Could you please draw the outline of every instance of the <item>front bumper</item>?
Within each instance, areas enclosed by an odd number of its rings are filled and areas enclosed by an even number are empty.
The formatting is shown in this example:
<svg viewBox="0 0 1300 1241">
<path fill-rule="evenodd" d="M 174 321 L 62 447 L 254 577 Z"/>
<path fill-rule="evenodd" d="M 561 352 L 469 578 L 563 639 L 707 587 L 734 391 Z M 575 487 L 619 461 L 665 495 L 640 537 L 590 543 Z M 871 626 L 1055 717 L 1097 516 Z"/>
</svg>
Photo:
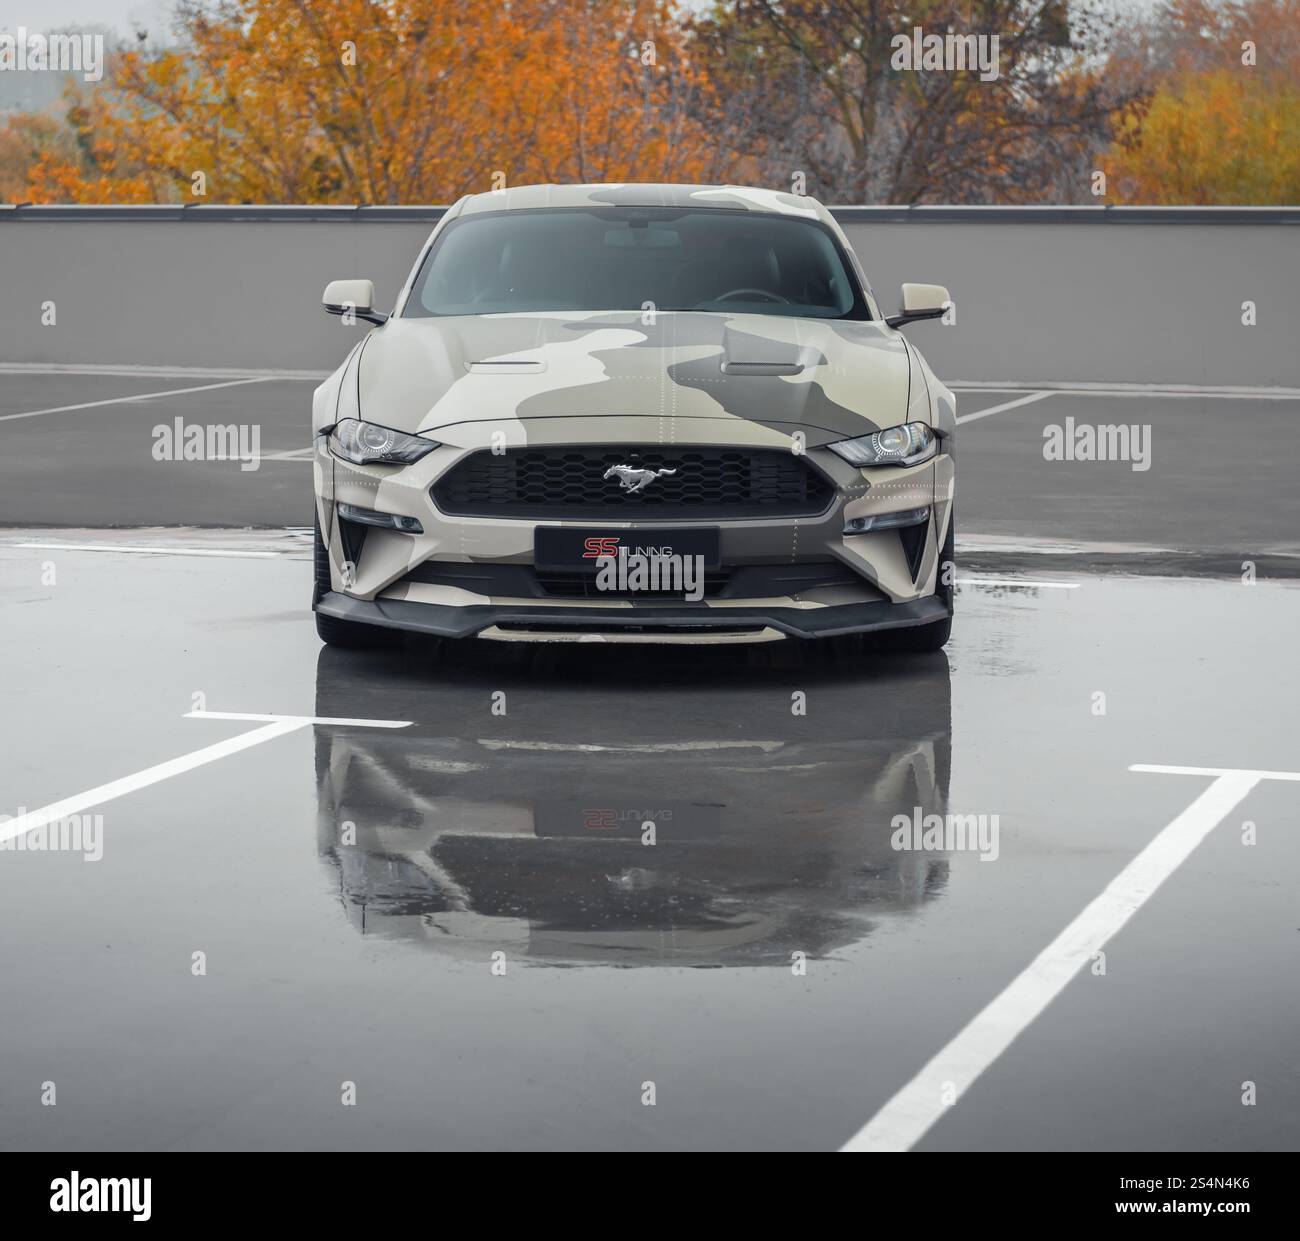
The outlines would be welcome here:
<svg viewBox="0 0 1300 1241">
<path fill-rule="evenodd" d="M 641 604 L 628 609 L 510 605 L 444 605 L 387 599 L 362 600 L 332 591 L 324 594 L 315 606 L 318 612 L 337 619 L 449 638 L 471 637 L 492 629 L 494 638 L 516 634 L 520 639 L 565 641 L 576 635 L 594 641 L 640 636 L 662 641 L 709 641 L 711 637 L 729 634 L 757 638 L 767 629 L 792 638 L 816 639 L 910 627 L 939 621 L 951 614 L 948 605 L 937 595 L 902 603 L 877 602 L 805 608 L 749 607 L 710 608 L 707 604 Z"/>
<path fill-rule="evenodd" d="M 330 587 L 317 602 L 319 612 L 339 619 L 448 637 L 521 635 L 572 641 L 583 633 L 613 641 L 706 641 L 828 637 L 926 624 L 949 615 L 948 592 L 940 587 L 940 553 L 950 522 L 954 459 L 946 452 L 914 469 L 851 467 L 819 444 L 808 445 L 809 460 L 835 485 L 833 500 L 819 515 L 696 522 L 671 518 L 600 522 L 600 530 L 652 535 L 657 526 L 717 526 L 722 567 L 737 574 L 732 585 L 695 603 L 671 599 L 564 598 L 550 595 L 525 579 L 534 569 L 534 535 L 538 524 L 592 527 L 592 521 L 463 517 L 440 510 L 431 493 L 438 479 L 467 454 L 481 449 L 493 430 L 508 431 L 507 424 L 475 424 L 438 429 L 443 445 L 416 464 L 399 469 L 354 466 L 332 456 L 323 437 L 318 439 L 315 461 L 317 511 L 330 562 Z M 621 418 L 542 419 L 527 423 L 527 444 L 651 444 L 658 433 L 652 419 L 629 415 Z M 674 431 L 674 444 L 726 444 L 790 450 L 790 436 L 735 420 L 695 419 Z M 336 512 L 340 503 L 418 518 L 424 530 L 420 536 L 371 528 L 359 550 L 350 549 Z M 845 537 L 843 527 L 850 519 L 925 506 L 932 515 L 911 553 L 899 531 L 890 529 Z M 781 583 L 770 574 L 782 565 L 797 573 L 832 566 L 842 575 L 833 583 Z"/>
</svg>

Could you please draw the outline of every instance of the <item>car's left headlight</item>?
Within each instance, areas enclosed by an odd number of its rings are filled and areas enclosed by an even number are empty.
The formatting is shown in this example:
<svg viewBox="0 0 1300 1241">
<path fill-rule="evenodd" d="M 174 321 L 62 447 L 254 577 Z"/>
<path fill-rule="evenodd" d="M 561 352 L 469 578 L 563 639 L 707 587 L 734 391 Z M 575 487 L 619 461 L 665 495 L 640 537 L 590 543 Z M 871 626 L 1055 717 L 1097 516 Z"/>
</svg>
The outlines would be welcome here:
<svg viewBox="0 0 1300 1241">
<path fill-rule="evenodd" d="M 336 424 L 330 436 L 330 445 L 335 454 L 355 464 L 412 464 L 440 446 L 439 442 L 420 436 L 405 433 L 354 418 L 346 418 Z"/>
<path fill-rule="evenodd" d="M 878 431 L 872 434 L 831 443 L 828 447 L 847 462 L 858 467 L 885 465 L 913 466 L 930 459 L 937 451 L 938 440 L 934 431 L 924 423 L 914 422 Z"/>
</svg>

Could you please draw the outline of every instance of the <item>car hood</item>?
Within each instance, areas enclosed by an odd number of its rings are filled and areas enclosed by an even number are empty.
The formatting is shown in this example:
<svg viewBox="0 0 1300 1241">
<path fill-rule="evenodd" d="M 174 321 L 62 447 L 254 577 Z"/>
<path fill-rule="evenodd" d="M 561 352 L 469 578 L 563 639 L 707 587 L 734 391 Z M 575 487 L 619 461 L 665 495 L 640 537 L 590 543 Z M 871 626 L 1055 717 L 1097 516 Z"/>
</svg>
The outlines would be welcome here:
<svg viewBox="0 0 1300 1241">
<path fill-rule="evenodd" d="M 911 360 L 903 338 L 884 332 L 880 323 L 786 318 L 765 315 L 659 312 L 652 317 L 635 311 L 597 314 L 554 313 L 394 319 L 372 333 L 360 354 L 358 390 L 362 418 L 399 430 L 430 433 L 458 423 L 529 418 L 638 415 L 681 419 L 737 417 L 789 433 L 798 429 L 822 432 L 815 440 L 861 435 L 903 420 L 908 406 Z"/>
</svg>

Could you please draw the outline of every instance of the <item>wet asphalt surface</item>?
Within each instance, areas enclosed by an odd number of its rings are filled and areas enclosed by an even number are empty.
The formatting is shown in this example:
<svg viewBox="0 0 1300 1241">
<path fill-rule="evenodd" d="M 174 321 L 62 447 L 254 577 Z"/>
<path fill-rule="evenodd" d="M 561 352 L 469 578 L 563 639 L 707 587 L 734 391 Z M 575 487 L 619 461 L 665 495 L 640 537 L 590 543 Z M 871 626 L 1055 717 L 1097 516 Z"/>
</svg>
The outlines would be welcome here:
<svg viewBox="0 0 1300 1241">
<path fill-rule="evenodd" d="M 1219 428 L 1220 401 L 1051 397 L 964 428 L 958 512 L 971 538 L 953 638 L 944 656 L 849 658 L 787 643 L 724 651 L 408 647 L 387 655 L 322 650 L 306 613 L 311 568 L 298 535 L 105 530 L 133 525 L 301 525 L 311 483 L 305 463 L 158 465 L 139 429 L 179 413 L 196 421 L 302 406 L 311 385 L 276 381 L 171 399 L 4 422 L 0 536 L 0 610 L 7 649 L 0 814 L 44 806 L 263 726 L 255 721 L 184 717 L 194 709 L 410 724 L 309 724 L 102 803 L 102 858 L 70 852 L 0 852 L 7 1050 L 0 1072 L 1 1148 L 834 1149 L 854 1134 L 1204 790 L 1211 777 L 1130 771 L 1133 764 L 1296 771 L 1300 710 L 1294 647 L 1294 489 L 1283 485 L 1296 402 L 1236 402 L 1226 408 L 1280 446 L 1262 465 Z M 919 1142 L 917 1149 L 1294 1150 L 1300 1132 L 1295 1030 L 1300 1027 L 1300 783 L 1261 780 L 1106 944 L 1105 972 L 1081 971 Z M 1067 414 L 1153 424 L 1153 469 L 1043 463 L 1040 427 Z M 3 376 L 0 415 L 187 385 L 174 379 Z M 891 819 L 920 812 L 997 816 L 996 850 L 893 848 Z M 57 542 L 272 553 L 259 558 L 58 550 Z M 1053 537 L 1088 542 L 1092 553 L 1073 557 L 1020 544 Z M 1254 550 L 1262 567 L 1254 585 L 1229 570 Z M 289 423 L 263 449 L 295 448 Z M 1015 396 L 973 395 L 961 412 Z"/>
</svg>

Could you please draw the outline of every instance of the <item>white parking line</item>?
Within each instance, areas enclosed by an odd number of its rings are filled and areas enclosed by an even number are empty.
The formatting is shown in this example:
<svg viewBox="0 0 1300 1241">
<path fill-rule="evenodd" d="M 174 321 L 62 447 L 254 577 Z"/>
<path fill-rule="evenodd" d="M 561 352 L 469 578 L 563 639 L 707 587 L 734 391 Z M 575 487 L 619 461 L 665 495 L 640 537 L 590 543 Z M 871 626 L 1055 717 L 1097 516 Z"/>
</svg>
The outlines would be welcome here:
<svg viewBox="0 0 1300 1241">
<path fill-rule="evenodd" d="M 1226 774 L 1249 774 L 1260 780 L 1300 781 L 1300 772 L 1228 768 L 1136 764 L 1129 767 L 1131 771 L 1147 773 L 1207 776 L 1218 776 Z"/>
<path fill-rule="evenodd" d="M 113 543 L 72 543 L 37 541 L 23 541 L 6 545 L 24 549 L 156 555 L 228 557 L 237 558 L 267 558 L 302 557 L 305 553 L 303 548 L 290 547 L 279 550 L 255 550 L 181 547 L 170 547 Z M 1016 578 L 964 577 L 956 579 L 956 585 L 974 587 L 1017 587 L 1059 589 L 1079 589 L 1080 582 L 1045 581 Z"/>
<path fill-rule="evenodd" d="M 283 551 L 268 551 L 229 549 L 204 549 L 184 547 L 167 547 L 108 543 L 98 544 L 81 544 L 26 541 L 11 545 L 21 548 L 57 551 L 76 551 L 165 555 L 249 558 L 279 558 L 301 549 L 287 549 Z"/>
<path fill-rule="evenodd" d="M 0 416 L 0 422 L 23 419 L 57 413 L 68 412 L 125 403 L 130 403 L 164 397 L 180 395 L 251 384 L 270 382 L 272 377 L 252 377 L 186 388 L 138 394 L 102 400 L 36 410 Z"/>
<path fill-rule="evenodd" d="M 965 415 L 961 415 L 956 418 L 956 423 L 960 425 L 1038 401 L 1052 395 L 1050 391 L 1036 391 L 1022 397 Z"/>
<path fill-rule="evenodd" d="M 1150 384 L 1119 381 L 1108 382 L 999 380 L 995 381 L 949 380 L 946 386 L 955 391 L 1021 392 L 1045 389 L 1068 394 L 1089 395 L 1195 397 L 1217 397 L 1251 399 L 1300 399 L 1300 389 L 1277 386 L 1237 385 Z M 318 370 L 252 367 L 210 367 L 127 364 L 28 363 L 0 362 L 0 374 L 61 375 L 109 375 L 131 377 L 201 378 L 265 378 L 279 380 L 320 382 L 330 375 L 330 370 Z"/>
<path fill-rule="evenodd" d="M 850 1152 L 907 1150 L 914 1146 L 1032 1022 L 1036 1020 L 1081 969 L 1120 930 L 1220 821 L 1230 813 L 1267 773 L 1229 769 L 1137 768 L 1130 770 L 1217 772 L 1214 782 L 1159 833 L 1053 941 L 902 1088 L 841 1149 Z"/>
<path fill-rule="evenodd" d="M 340 726 L 396 729 L 410 727 L 413 721 L 333 717 L 316 717 L 258 713 L 218 712 L 196 709 L 188 713 L 182 718 L 271 722 L 291 722 L 299 726 L 313 724 Z"/>
<path fill-rule="evenodd" d="M 954 580 L 958 586 L 1021 587 L 1027 587 L 1061 589 L 1078 589 L 1081 583 L 1071 582 L 1047 581 L 1038 581 L 1014 578 L 958 578 Z"/>
<path fill-rule="evenodd" d="M 318 383 L 328 377 L 329 371 L 283 369 L 279 368 L 201 367 L 150 365 L 27 363 L 0 362 L 0 374 L 48 376 L 70 375 L 197 379 L 254 378 L 284 381 L 309 381 Z"/>
<path fill-rule="evenodd" d="M 957 553 L 986 552 L 1057 556 L 1080 555 L 1084 554 L 1146 557 L 1176 554 L 1176 549 L 1154 545 L 1116 542 L 1067 540 L 1024 536 L 969 533 L 958 534 L 956 541 Z"/>
<path fill-rule="evenodd" d="M 18 816 L 0 826 L 0 842 L 23 835 L 32 830 L 67 817 L 89 807 L 99 805 L 293 731 L 303 726 L 295 721 L 281 721 L 264 726 L 200 749 Z"/>
<path fill-rule="evenodd" d="M 1046 381 L 1035 384 L 1011 382 L 951 381 L 947 385 L 952 391 L 989 392 L 1037 391 L 1045 390 L 1053 394 L 1081 396 L 1126 397 L 1149 397 L 1173 399 L 1200 399 L 1211 398 L 1234 399 L 1300 400 L 1300 388 L 1251 386 L 1119 383 L 1066 383 Z"/>
<path fill-rule="evenodd" d="M 33 830 L 68 817 L 90 807 L 99 805 L 315 723 L 333 725 L 391 728 L 408 727 L 410 722 L 297 716 L 261 715 L 192 711 L 185 718 L 268 720 L 263 726 L 191 752 L 15 817 L 0 825 L 0 843 L 23 835 Z"/>
</svg>

